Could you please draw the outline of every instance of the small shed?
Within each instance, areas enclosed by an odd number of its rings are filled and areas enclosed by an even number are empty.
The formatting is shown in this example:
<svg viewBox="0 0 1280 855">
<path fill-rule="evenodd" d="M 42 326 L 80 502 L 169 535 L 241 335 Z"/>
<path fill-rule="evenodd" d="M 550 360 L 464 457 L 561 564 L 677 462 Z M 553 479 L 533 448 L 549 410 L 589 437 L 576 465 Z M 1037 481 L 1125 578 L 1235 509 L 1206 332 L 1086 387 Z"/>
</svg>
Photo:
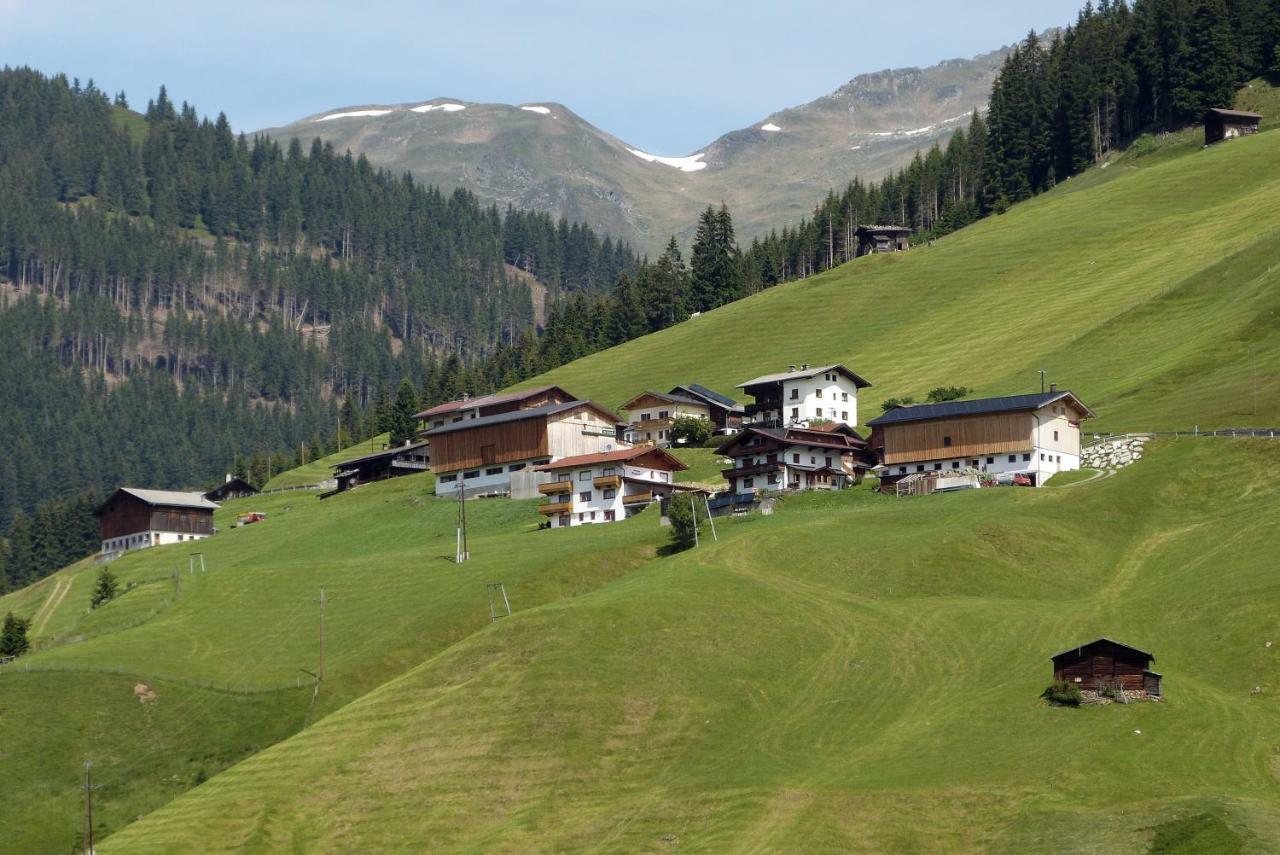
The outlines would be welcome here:
<svg viewBox="0 0 1280 855">
<path fill-rule="evenodd" d="M 884 225 L 860 226 L 856 231 L 858 257 L 873 253 L 895 252 L 909 250 L 909 239 L 912 230 L 906 226 Z"/>
<path fill-rule="evenodd" d="M 227 474 L 225 482 L 203 494 L 205 498 L 213 502 L 222 502 L 235 499 L 244 498 L 258 494 L 259 490 L 243 479 Z"/>
<path fill-rule="evenodd" d="M 1051 657 L 1054 668 L 1054 679 L 1070 683 L 1083 690 L 1096 691 L 1107 686 L 1113 686 L 1129 692 L 1143 692 L 1149 697 L 1157 698 L 1161 696 L 1161 675 L 1148 668 L 1156 657 L 1147 651 L 1104 637 L 1066 650 Z"/>
<path fill-rule="evenodd" d="M 382 451 L 348 460 L 333 466 L 337 488 L 320 495 L 322 499 L 337 493 L 346 491 L 362 484 L 430 470 L 431 442 L 423 440 L 390 448 Z"/>
<path fill-rule="evenodd" d="M 1256 113 L 1219 108 L 1210 108 L 1203 118 L 1205 133 L 1205 146 L 1226 140 L 1257 133 L 1262 116 Z"/>
</svg>

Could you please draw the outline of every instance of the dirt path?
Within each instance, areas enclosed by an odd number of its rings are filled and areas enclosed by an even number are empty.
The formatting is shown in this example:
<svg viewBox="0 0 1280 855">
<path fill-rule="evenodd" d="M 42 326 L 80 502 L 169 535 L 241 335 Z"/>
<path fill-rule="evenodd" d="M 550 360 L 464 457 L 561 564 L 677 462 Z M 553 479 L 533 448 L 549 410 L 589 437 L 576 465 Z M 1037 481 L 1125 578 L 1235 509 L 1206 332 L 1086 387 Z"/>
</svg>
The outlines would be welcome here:
<svg viewBox="0 0 1280 855">
<path fill-rule="evenodd" d="M 73 577 L 60 577 L 55 580 L 55 585 L 49 596 L 36 615 L 33 621 L 33 635 L 39 636 L 43 631 L 52 615 L 62 603 L 73 584 Z"/>
</svg>

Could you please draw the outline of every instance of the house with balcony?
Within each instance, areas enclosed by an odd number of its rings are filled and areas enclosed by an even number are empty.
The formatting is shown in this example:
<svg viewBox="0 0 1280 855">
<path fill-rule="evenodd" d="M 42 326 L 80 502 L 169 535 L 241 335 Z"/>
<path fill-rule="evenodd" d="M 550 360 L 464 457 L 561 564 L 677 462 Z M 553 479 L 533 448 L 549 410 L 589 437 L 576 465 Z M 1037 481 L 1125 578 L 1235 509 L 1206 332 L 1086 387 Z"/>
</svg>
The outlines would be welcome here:
<svg viewBox="0 0 1280 855">
<path fill-rule="evenodd" d="M 840 364 L 812 367 L 806 363 L 799 366 L 792 365 L 784 372 L 758 377 L 738 385 L 755 400 L 745 407 L 743 425 L 748 426 L 776 428 L 791 427 L 806 427 L 815 422 L 830 422 L 852 426 L 857 425 L 857 406 L 858 390 L 872 386 L 870 382 Z"/>
<path fill-rule="evenodd" d="M 733 466 L 721 472 L 734 495 L 791 490 L 827 490 L 840 489 L 859 483 L 875 463 L 867 443 L 849 424 L 834 423 L 820 427 L 746 427 L 717 449 L 717 453 L 733 460 Z"/>
<path fill-rule="evenodd" d="M 626 438 L 633 443 L 655 445 L 667 448 L 671 443 L 670 431 L 677 418 L 692 418 L 710 421 L 710 407 L 703 401 L 680 394 L 645 391 L 626 402 L 620 408 L 628 424 Z"/>
<path fill-rule="evenodd" d="M 668 394 L 682 396 L 706 403 L 715 434 L 731 434 L 740 429 L 743 421 L 744 407 L 735 400 L 696 383 L 691 383 L 674 387 Z"/>
<path fill-rule="evenodd" d="M 1051 387 L 1049 392 L 897 407 L 870 421 L 870 445 L 878 459 L 882 488 L 912 475 L 940 474 L 970 470 L 995 476 L 1025 476 L 1036 486 L 1041 486 L 1057 473 L 1080 468 L 1080 421 L 1093 417 L 1093 412 L 1072 393 Z"/>
<path fill-rule="evenodd" d="M 442 496 L 456 496 L 460 488 L 467 498 L 482 495 L 507 495 L 511 493 L 513 476 L 536 466 L 555 462 L 562 458 L 616 451 L 631 447 L 620 435 L 625 428 L 617 414 L 592 401 L 577 400 L 512 410 L 494 415 L 463 419 L 430 429 L 424 435 L 431 448 L 431 468 L 437 475 L 435 493 Z"/>
<path fill-rule="evenodd" d="M 675 473 L 688 468 L 665 449 L 655 446 L 639 446 L 615 451 L 567 457 L 536 467 L 538 471 L 550 474 L 552 479 L 537 486 L 539 491 L 549 499 L 538 510 L 549 519 L 552 528 L 614 522 L 632 516 L 673 491 Z"/>
</svg>

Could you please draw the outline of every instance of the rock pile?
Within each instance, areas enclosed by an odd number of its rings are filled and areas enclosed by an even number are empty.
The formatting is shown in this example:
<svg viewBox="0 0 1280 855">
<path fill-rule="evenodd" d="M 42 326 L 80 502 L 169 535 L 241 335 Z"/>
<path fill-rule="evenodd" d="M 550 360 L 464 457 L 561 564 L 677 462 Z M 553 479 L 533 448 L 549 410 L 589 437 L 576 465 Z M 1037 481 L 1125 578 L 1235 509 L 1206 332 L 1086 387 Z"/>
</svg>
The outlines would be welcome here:
<svg viewBox="0 0 1280 855">
<path fill-rule="evenodd" d="M 1117 469 L 1125 467 L 1142 458 L 1144 446 L 1150 437 L 1139 435 L 1127 435 L 1102 440 L 1082 449 L 1081 464 L 1084 468 L 1101 469 Z"/>
</svg>

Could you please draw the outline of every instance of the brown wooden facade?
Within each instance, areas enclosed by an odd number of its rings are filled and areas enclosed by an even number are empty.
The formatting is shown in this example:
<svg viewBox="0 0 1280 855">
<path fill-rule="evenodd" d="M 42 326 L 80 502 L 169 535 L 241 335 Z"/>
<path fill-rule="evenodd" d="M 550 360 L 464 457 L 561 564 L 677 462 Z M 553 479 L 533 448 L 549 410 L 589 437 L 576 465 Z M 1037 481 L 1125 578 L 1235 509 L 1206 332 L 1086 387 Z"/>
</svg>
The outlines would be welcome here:
<svg viewBox="0 0 1280 855">
<path fill-rule="evenodd" d="M 1149 668 L 1155 658 L 1152 654 L 1110 639 L 1100 638 L 1053 656 L 1054 679 L 1065 681 L 1083 690 L 1097 691 L 1109 687 L 1120 688 L 1132 692 L 1144 692 L 1153 698 L 1161 695 L 1161 675 Z"/>
<path fill-rule="evenodd" d="M 530 409 L 525 417 L 502 420 L 495 423 L 463 424 L 430 434 L 433 472 L 442 473 L 522 462 L 544 457 L 561 457 L 600 451 L 604 445 L 616 443 L 618 420 L 615 414 L 589 401 L 583 401 L 574 406 L 563 404 L 551 408 L 551 412 Z"/>
<path fill-rule="evenodd" d="M 101 530 L 101 536 L 104 541 L 139 533 L 154 531 L 188 534 L 209 535 L 213 533 L 213 508 L 193 508 L 151 504 L 123 490 L 119 490 L 97 509 Z"/>
<path fill-rule="evenodd" d="M 887 465 L 924 460 L 971 457 L 993 454 L 1010 454 L 1030 451 L 1033 444 L 1033 416 L 1028 411 L 950 418 L 872 427 L 871 446 L 881 452 L 882 462 Z"/>
<path fill-rule="evenodd" d="M 1214 108 L 1207 111 L 1203 119 L 1205 134 L 1205 145 L 1211 145 L 1226 140 L 1258 133 L 1262 116 L 1256 113 L 1218 108 Z"/>
</svg>

